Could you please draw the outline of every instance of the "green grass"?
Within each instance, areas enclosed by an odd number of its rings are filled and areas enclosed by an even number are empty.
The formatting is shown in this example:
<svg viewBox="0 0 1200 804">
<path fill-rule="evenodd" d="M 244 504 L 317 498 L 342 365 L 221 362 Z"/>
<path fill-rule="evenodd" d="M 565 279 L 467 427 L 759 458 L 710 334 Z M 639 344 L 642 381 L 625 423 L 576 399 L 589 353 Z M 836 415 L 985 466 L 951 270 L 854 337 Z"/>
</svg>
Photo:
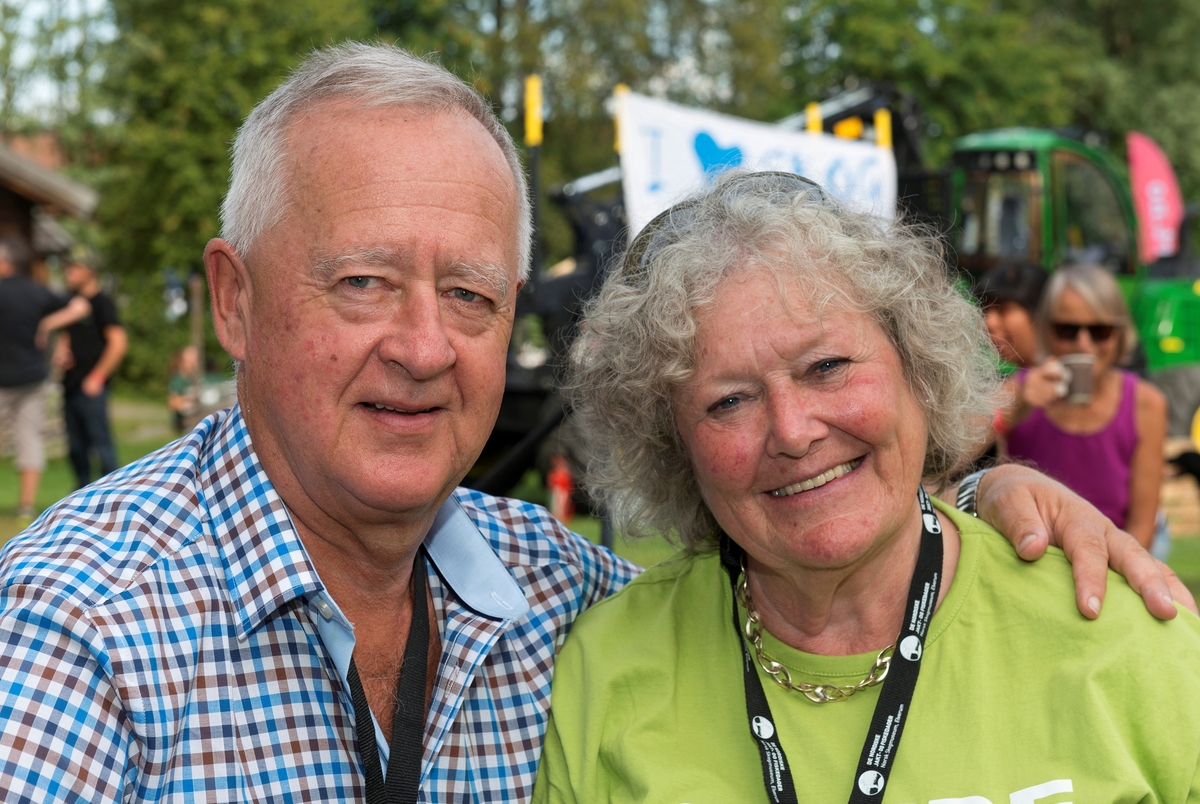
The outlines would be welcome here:
<svg viewBox="0 0 1200 804">
<path fill-rule="evenodd" d="M 122 466 L 138 459 L 171 441 L 175 436 L 170 425 L 170 416 L 165 404 L 142 399 L 116 398 L 109 404 L 114 437 L 117 443 L 118 461 Z M 66 456 L 49 459 L 43 475 L 36 500 L 36 508 L 40 512 L 75 490 L 75 477 Z M 19 480 L 11 456 L 0 460 L 0 545 L 19 532 L 23 526 L 12 516 L 18 502 Z"/>
<path fill-rule="evenodd" d="M 1168 563 L 1190 589 L 1195 597 L 1200 601 L 1200 538 L 1192 537 L 1190 538 L 1178 538 L 1173 541 L 1172 548 Z"/>
<path fill-rule="evenodd" d="M 675 554 L 679 550 L 660 538 L 634 539 L 628 540 L 618 534 L 614 540 L 613 548 L 615 553 L 628 560 L 643 567 L 652 566 Z M 569 525 L 570 529 L 596 543 L 600 544 L 600 520 L 590 517 L 576 516 Z"/>
</svg>

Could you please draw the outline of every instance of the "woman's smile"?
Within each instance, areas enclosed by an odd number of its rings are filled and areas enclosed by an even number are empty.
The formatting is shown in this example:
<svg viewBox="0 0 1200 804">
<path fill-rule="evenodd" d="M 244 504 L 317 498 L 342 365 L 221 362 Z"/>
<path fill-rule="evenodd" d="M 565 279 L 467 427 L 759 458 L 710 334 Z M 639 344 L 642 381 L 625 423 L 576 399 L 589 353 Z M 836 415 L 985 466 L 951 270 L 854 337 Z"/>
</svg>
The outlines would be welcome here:
<svg viewBox="0 0 1200 804">
<path fill-rule="evenodd" d="M 861 464 L 863 458 L 858 458 L 851 461 L 837 465 L 811 478 L 770 491 L 769 494 L 774 497 L 786 497 L 825 486 L 827 484 L 850 473 Z"/>
</svg>

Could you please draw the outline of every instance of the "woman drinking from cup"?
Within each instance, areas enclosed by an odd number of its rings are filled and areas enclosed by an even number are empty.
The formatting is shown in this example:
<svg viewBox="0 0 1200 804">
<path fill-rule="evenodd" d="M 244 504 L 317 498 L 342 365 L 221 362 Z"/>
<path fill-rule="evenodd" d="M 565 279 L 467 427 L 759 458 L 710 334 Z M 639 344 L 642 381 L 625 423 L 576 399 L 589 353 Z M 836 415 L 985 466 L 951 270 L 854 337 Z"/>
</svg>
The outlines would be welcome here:
<svg viewBox="0 0 1200 804">
<path fill-rule="evenodd" d="M 1111 274 L 1099 266 L 1060 267 L 1049 279 L 1037 314 L 1038 328 L 1045 349 L 1053 358 L 1024 375 L 1020 401 L 1007 442 L 1008 456 L 1029 461 L 1073 489 L 1149 548 L 1155 533 L 1160 488 L 1164 469 L 1163 446 L 1167 423 L 1166 397 L 1152 385 L 1117 367 L 1128 358 L 1136 343 L 1136 335 L 1122 293 Z"/>
<path fill-rule="evenodd" d="M 685 554 L 652 569 L 578 619 L 557 661 L 550 718 L 535 802 L 873 802 L 1196 801 L 1200 795 L 1200 620 L 1187 612 L 1164 624 L 1151 620 L 1129 588 L 1114 580 L 1103 618 L 1087 624 L 1070 605 L 1070 570 L 1060 553 L 1025 566 L 990 526 L 928 498 L 922 482 L 940 485 L 966 464 L 987 429 L 1000 387 L 980 312 L 959 294 L 945 273 L 937 241 L 845 209 L 798 176 L 743 173 L 669 210 L 645 228 L 591 305 L 572 353 L 572 399 L 589 452 L 589 484 L 626 534 L 671 533 Z"/>
</svg>

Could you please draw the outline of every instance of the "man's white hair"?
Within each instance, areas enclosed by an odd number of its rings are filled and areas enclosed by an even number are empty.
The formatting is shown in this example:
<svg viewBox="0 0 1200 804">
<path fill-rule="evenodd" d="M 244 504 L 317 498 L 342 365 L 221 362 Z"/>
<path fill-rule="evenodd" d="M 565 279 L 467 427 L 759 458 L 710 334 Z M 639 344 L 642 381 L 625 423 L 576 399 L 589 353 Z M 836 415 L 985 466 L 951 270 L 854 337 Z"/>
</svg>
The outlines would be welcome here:
<svg viewBox="0 0 1200 804">
<path fill-rule="evenodd" d="M 513 140 L 483 97 L 476 90 L 440 66 L 392 45 L 349 43 L 313 51 L 286 80 L 251 112 L 235 138 L 229 189 L 221 209 L 222 235 L 241 255 L 247 255 L 259 237 L 284 217 L 290 189 L 286 160 L 289 126 L 311 105 L 323 100 L 350 99 L 362 107 L 409 106 L 435 113 L 461 110 L 478 120 L 497 142 L 511 170 L 517 195 L 519 279 L 528 277 L 532 226 L 526 179 Z"/>
</svg>

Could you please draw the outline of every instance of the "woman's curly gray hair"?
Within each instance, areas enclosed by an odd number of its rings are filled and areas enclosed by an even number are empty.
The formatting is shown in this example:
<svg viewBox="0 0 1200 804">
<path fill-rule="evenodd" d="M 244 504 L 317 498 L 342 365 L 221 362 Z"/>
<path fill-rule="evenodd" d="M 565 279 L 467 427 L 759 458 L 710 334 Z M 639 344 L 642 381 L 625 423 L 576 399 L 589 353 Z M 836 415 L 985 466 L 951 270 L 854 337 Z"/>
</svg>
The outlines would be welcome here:
<svg viewBox="0 0 1200 804">
<path fill-rule="evenodd" d="M 628 537 L 662 533 L 694 553 L 714 548 L 721 529 L 702 499 L 673 418 L 672 396 L 694 374 L 697 313 L 709 305 L 728 276 L 748 269 L 770 270 L 782 285 L 804 292 L 822 316 L 850 310 L 867 313 L 879 324 L 899 353 L 909 385 L 928 416 L 928 439 L 924 468 L 926 481 L 943 485 L 979 451 L 1001 394 L 994 353 L 979 310 L 958 291 L 945 269 L 941 243 L 917 228 L 850 211 L 798 176 L 735 173 L 660 216 L 643 230 L 587 309 L 571 352 L 565 385 L 587 453 L 586 486 Z"/>
</svg>

